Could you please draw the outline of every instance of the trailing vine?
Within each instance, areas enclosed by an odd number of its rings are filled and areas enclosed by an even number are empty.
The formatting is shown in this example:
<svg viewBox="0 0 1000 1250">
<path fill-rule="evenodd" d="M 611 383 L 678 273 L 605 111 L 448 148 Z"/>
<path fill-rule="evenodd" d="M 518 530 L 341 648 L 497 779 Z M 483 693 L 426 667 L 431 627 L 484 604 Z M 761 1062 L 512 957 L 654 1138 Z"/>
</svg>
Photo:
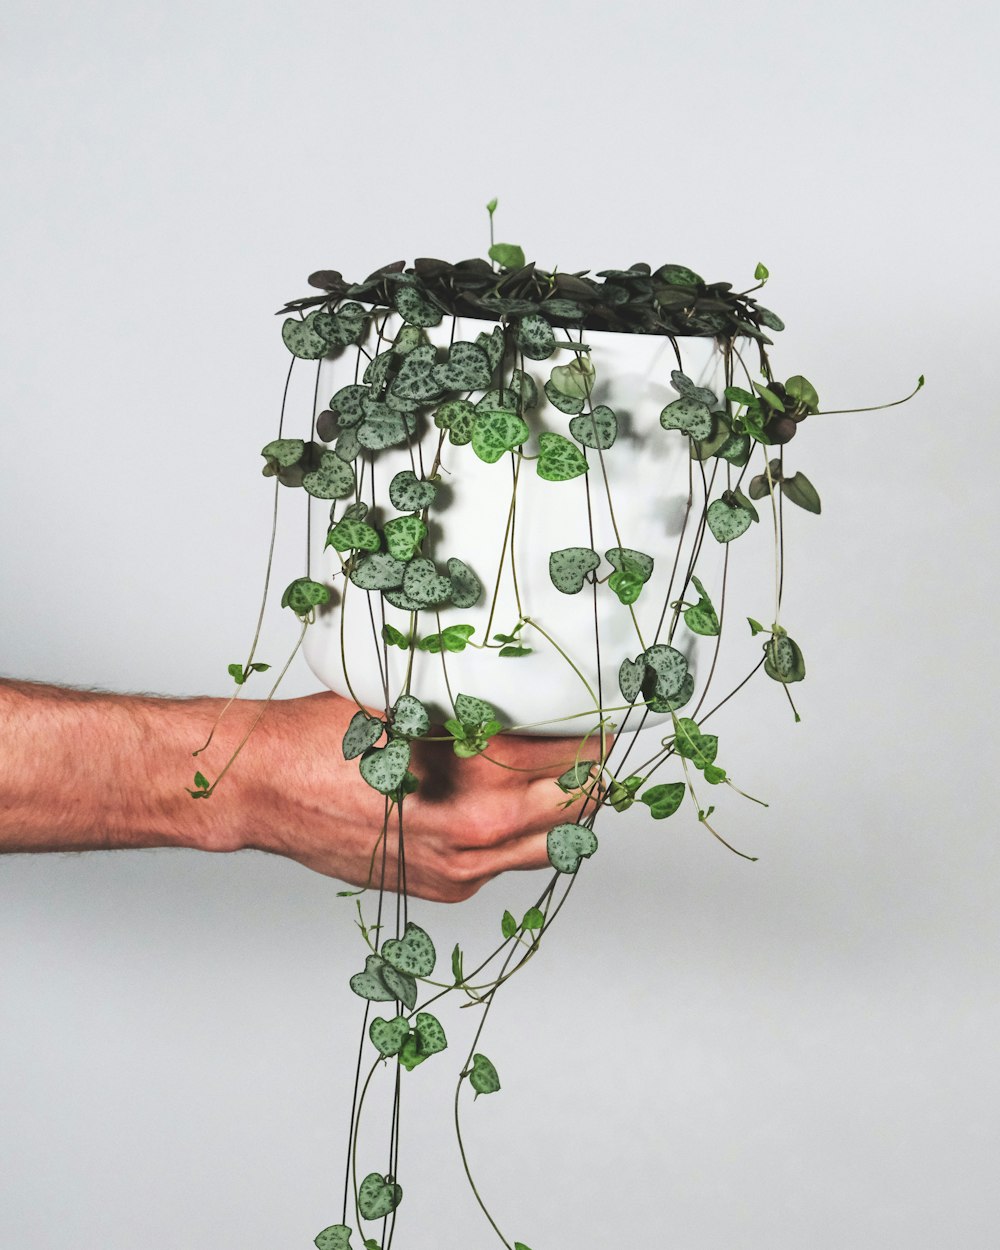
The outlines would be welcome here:
<svg viewBox="0 0 1000 1250">
<path fill-rule="evenodd" d="M 338 1220 L 314 1237 L 318 1250 L 351 1250 L 355 1230 L 365 1250 L 390 1250 L 401 1204 L 399 1112 L 405 1085 L 419 1066 L 450 1049 L 438 1004 L 455 997 L 480 1014 L 457 1071 L 453 1112 L 460 1153 L 476 1201 L 507 1250 L 529 1250 L 498 1226 L 470 1170 L 462 1132 L 462 1105 L 501 1090 L 500 1071 L 481 1044 L 499 990 L 536 955 L 597 844 L 597 815 L 643 804 L 651 820 L 669 820 L 688 801 L 698 823 L 734 853 L 753 860 L 718 831 L 707 795 L 737 788 L 707 722 L 761 670 L 788 696 L 807 673 L 803 651 L 782 622 L 785 504 L 819 515 L 820 494 L 801 468 L 789 473 L 785 449 L 806 420 L 822 413 L 817 391 L 803 375 L 776 377 L 766 351 L 783 322 L 755 298 L 769 274 L 758 264 L 754 286 L 738 293 L 676 264 L 565 274 L 528 264 L 520 247 L 491 241 L 489 260 L 395 262 L 354 284 L 328 269 L 308 279 L 318 293 L 287 303 L 281 335 L 295 365 L 335 358 L 354 372 L 293 436 L 280 428 L 262 450 L 264 476 L 275 479 L 275 525 L 282 487 L 331 505 L 324 550 L 331 562 L 326 577 L 308 567 L 285 587 L 280 601 L 301 623 L 293 657 L 321 613 L 338 613 L 343 684 L 358 707 L 338 748 L 384 801 L 383 821 L 373 831 L 369 884 L 339 893 L 353 899 L 364 950 L 349 987 L 365 1004 Z M 409 916 L 405 869 L 407 799 L 420 785 L 410 766 L 415 741 L 447 741 L 458 758 L 485 757 L 498 737 L 540 727 L 505 724 L 492 699 L 453 686 L 454 657 L 477 649 L 507 663 L 539 654 L 572 673 L 581 708 L 544 723 L 572 743 L 572 761 L 556 782 L 576 818 L 554 822 L 546 840 L 552 875 L 519 917 L 505 909 L 488 952 L 471 960 L 455 945 L 445 972 L 431 934 Z M 672 559 L 634 548 L 620 528 L 605 460 L 618 454 L 623 425 L 613 407 L 593 400 L 601 379 L 587 331 L 659 336 L 672 344 L 677 366 L 668 374 L 673 396 L 659 414 L 660 436 L 687 449 L 689 488 Z M 558 492 L 565 482 L 584 479 L 581 525 L 591 541 L 541 552 L 549 581 L 569 606 L 593 613 L 596 663 L 583 664 L 521 598 L 524 570 L 516 558 L 519 497 L 532 474 Z M 730 547 L 757 526 L 772 532 L 774 579 L 764 593 L 771 624 L 744 615 L 757 656 L 742 681 L 706 711 L 725 627 L 735 614 L 726 600 Z M 495 468 L 504 526 L 497 569 L 477 569 L 474 555 L 438 552 L 433 536 L 444 485 L 470 456 Z M 393 1083 L 387 1153 L 359 1160 L 359 1135 L 369 1091 L 380 1076 Z M 382 705 L 375 710 L 356 696 L 345 621 L 367 619 L 375 648 L 362 664 L 377 663 Z M 601 675 L 599 609 L 611 603 L 631 620 L 635 645 L 617 660 L 617 689 L 609 692 Z M 713 338 L 723 363 L 724 386 L 710 388 L 685 374 L 678 339 Z M 439 658 L 450 705 L 442 716 L 415 690 L 414 661 L 423 654 Z M 248 658 L 229 665 L 235 696 L 271 666 L 256 658 L 260 619 Z M 629 763 L 640 739 L 625 734 L 657 721 L 666 731 L 647 760 Z M 239 753 L 242 742 L 213 780 L 196 772 L 191 797 L 208 798 Z M 399 889 L 391 921 L 386 886 L 390 849 L 399 866 Z M 503 579 L 510 581 L 517 619 L 496 622 Z M 390 449 L 407 453 L 409 466 L 387 475 L 376 471 Z M 722 576 L 709 588 L 703 552 L 722 549 Z M 707 675 L 694 671 L 689 646 L 700 639 L 710 650 Z M 494 323 L 467 339 L 456 338 L 458 320 Z M 431 343 L 428 331 L 451 320 L 447 347 Z M 653 632 L 634 605 L 656 599 Z M 488 604 L 485 629 L 461 617 Z M 598 522 L 615 538 L 612 546 L 597 542 Z M 400 682 L 392 679 L 397 653 L 405 661 Z"/>
</svg>

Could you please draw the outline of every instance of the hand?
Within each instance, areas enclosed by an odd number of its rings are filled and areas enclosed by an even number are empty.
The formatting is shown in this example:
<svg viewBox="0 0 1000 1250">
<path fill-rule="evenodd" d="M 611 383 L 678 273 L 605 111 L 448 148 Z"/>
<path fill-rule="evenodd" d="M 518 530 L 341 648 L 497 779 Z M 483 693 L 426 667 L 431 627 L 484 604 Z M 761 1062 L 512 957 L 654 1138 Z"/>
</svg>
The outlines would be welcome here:
<svg viewBox="0 0 1000 1250">
<path fill-rule="evenodd" d="M 582 803 L 563 808 L 566 797 L 554 780 L 576 761 L 580 738 L 510 736 L 494 737 L 485 757 L 457 758 L 448 742 L 414 741 L 410 767 L 420 780 L 420 788 L 403 803 L 405 882 L 409 895 L 449 903 L 466 899 L 501 871 L 547 868 L 546 834 L 555 824 L 578 819 Z M 289 857 L 314 870 L 358 886 L 379 885 L 383 864 L 382 832 L 387 801 L 360 778 L 357 760 L 343 760 L 341 741 L 357 705 L 332 693 L 319 694 L 272 703 L 246 751 L 207 805 L 220 800 L 228 783 L 257 787 L 250 806 L 254 821 L 242 844 Z M 391 807 L 385 849 L 385 888 L 398 889 L 399 809 Z M 592 758 L 600 754 L 600 742 L 595 736 L 580 754 Z"/>
</svg>

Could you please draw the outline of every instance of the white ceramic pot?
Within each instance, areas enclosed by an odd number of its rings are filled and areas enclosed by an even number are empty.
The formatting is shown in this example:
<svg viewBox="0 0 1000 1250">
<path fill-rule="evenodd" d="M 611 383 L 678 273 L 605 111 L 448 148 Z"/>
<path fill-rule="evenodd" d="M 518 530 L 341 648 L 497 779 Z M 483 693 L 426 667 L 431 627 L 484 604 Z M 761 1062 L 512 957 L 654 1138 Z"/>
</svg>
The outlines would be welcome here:
<svg viewBox="0 0 1000 1250">
<path fill-rule="evenodd" d="M 526 624 L 521 636 L 533 653 L 512 659 L 471 645 L 458 654 L 384 648 L 378 634 L 384 619 L 405 634 L 410 631 L 410 615 L 336 576 L 340 558 L 322 548 L 329 505 L 314 501 L 312 574 L 336 586 L 332 601 L 308 630 L 303 648 L 310 667 L 325 686 L 374 708 L 386 707 L 385 678 L 391 702 L 402 691 L 411 660 L 410 689 L 440 719 L 454 715 L 452 697 L 460 692 L 489 700 L 505 725 L 536 734 L 580 734 L 595 723 L 598 706 L 620 709 L 619 666 L 654 643 L 667 641 L 661 622 L 682 529 L 684 536 L 670 598 L 679 595 L 703 501 L 700 473 L 695 463 L 695 505 L 684 530 L 692 463 L 686 436 L 660 426 L 660 410 L 678 396 L 669 377 L 678 364 L 672 342 L 666 337 L 584 331 L 596 372 L 592 403 L 608 405 L 617 415 L 620 431 L 614 446 L 601 453 L 589 450 L 590 471 L 569 481 L 554 482 L 538 478 L 534 461 L 520 465 L 513 544 L 522 613 L 546 633 Z M 511 630 L 520 618 L 508 554 L 503 551 L 512 491 L 511 456 L 487 465 L 470 448 L 445 443 L 442 455 L 442 487 L 429 515 L 430 534 L 424 549 L 444 572 L 448 557 L 459 557 L 480 577 L 486 591 L 476 608 L 420 612 L 416 634 L 421 638 L 456 622 L 475 626 L 474 643 Z M 548 574 L 549 553 L 566 547 L 592 547 L 603 557 L 598 578 L 612 571 L 603 556 L 609 548 L 628 547 L 654 556 L 654 572 L 631 611 L 604 584 L 595 588 L 599 652 L 595 640 L 595 594 L 589 583 L 575 596 L 557 591 Z M 415 436 L 420 449 L 395 448 L 378 452 L 373 463 L 379 498 L 386 499 L 389 480 L 402 469 L 429 470 L 441 432 L 426 418 Z M 547 361 L 524 363 L 543 401 L 526 415 L 533 435 L 522 451 L 534 455 L 542 429 L 566 434 L 569 418 L 545 402 L 542 388 L 554 366 L 571 362 L 573 353 L 561 349 Z M 681 370 L 694 382 L 721 395 L 724 385 L 724 357 L 712 339 L 681 338 Z M 356 352 L 346 351 L 321 363 L 319 403 L 356 379 Z M 697 568 L 711 593 L 711 571 L 721 569 L 721 549 L 708 534 Z M 695 637 L 679 628 L 673 644 L 685 652 L 700 689 Z M 471 341 L 494 324 L 460 318 L 454 339 Z M 431 341 L 446 348 L 452 330 L 450 317 L 428 333 Z M 381 523 L 396 514 L 390 509 L 372 514 Z M 626 712 L 614 711 L 609 718 L 620 726 Z M 637 729 L 641 710 L 629 718 L 628 728 Z M 382 333 L 390 343 L 395 332 L 391 321 Z M 342 515 L 346 501 L 335 504 L 334 515 Z M 559 653 L 560 649 L 580 671 L 580 677 Z M 377 350 L 374 330 L 367 349 Z M 499 572 L 496 606 L 490 609 Z M 588 521 L 588 489 L 593 529 Z"/>
</svg>

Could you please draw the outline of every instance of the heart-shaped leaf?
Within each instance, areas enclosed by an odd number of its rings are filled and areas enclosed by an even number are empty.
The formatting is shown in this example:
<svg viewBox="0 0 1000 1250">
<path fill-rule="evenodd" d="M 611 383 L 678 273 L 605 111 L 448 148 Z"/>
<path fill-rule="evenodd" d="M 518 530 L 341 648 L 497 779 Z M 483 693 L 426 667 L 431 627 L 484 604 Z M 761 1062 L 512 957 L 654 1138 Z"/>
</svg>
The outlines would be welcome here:
<svg viewBox="0 0 1000 1250">
<path fill-rule="evenodd" d="M 438 325 L 442 318 L 442 311 L 423 291 L 412 285 L 399 285 L 394 293 L 393 302 L 396 309 L 407 323 L 416 327 L 430 327 Z"/>
<path fill-rule="evenodd" d="M 500 242 L 490 246 L 489 253 L 490 259 L 495 260 L 503 269 L 519 269 L 525 266 L 525 256 L 522 248 L 518 245 Z"/>
<path fill-rule="evenodd" d="M 302 320 L 291 318 L 285 320 L 282 326 L 282 337 L 286 346 L 293 355 L 301 359 L 316 360 L 326 356 L 330 349 L 330 342 L 319 330 L 316 325 L 316 319 L 319 314 L 313 312 Z"/>
<path fill-rule="evenodd" d="M 467 400 L 454 400 L 441 405 L 434 414 L 435 425 L 439 428 L 447 429 L 452 445 L 467 445 L 471 440 L 475 424 L 476 410 L 474 405 Z"/>
<path fill-rule="evenodd" d="M 496 715 L 495 710 L 491 704 L 479 698 L 460 693 L 455 698 L 455 710 L 457 719 L 464 725 L 479 726 L 495 719 Z"/>
<path fill-rule="evenodd" d="M 718 457 L 724 459 L 738 467 L 744 466 L 749 459 L 752 443 L 749 433 L 732 433 L 719 448 L 716 453 Z"/>
<path fill-rule="evenodd" d="M 369 556 L 357 564 L 350 574 L 350 580 L 361 589 L 372 591 L 394 589 L 402 585 L 404 573 L 409 566 L 388 553 L 378 553 Z"/>
<path fill-rule="evenodd" d="M 710 504 L 706 513 L 707 523 L 714 537 L 721 543 L 727 543 L 739 537 L 750 527 L 754 519 L 749 510 L 739 504 L 731 492 L 725 492 L 723 497 Z"/>
<path fill-rule="evenodd" d="M 641 656 L 635 662 L 628 659 L 623 660 L 619 669 L 619 684 L 623 697 L 630 703 L 634 703 L 641 692 L 646 672 L 646 667 Z"/>
<path fill-rule="evenodd" d="M 307 578 L 299 578 L 289 584 L 282 597 L 281 607 L 290 607 L 298 616 L 306 616 L 314 607 L 329 602 L 330 594 L 329 589 L 324 585 Z"/>
<path fill-rule="evenodd" d="M 371 392 L 368 387 L 358 384 L 349 384 L 338 391 L 331 399 L 329 403 L 329 409 L 338 417 L 338 425 L 341 429 L 356 426 L 366 414 L 363 405 L 364 400 L 371 397 Z"/>
<path fill-rule="evenodd" d="M 692 761 L 697 768 L 702 769 L 714 762 L 717 752 L 718 740 L 716 735 L 702 734 L 696 722 L 690 718 L 678 718 L 675 725 L 674 748 L 678 754 Z"/>
<path fill-rule="evenodd" d="M 436 960 L 435 948 L 429 935 L 412 921 L 407 921 L 402 939 L 389 939 L 382 944 L 381 955 L 386 962 L 398 971 L 413 976 L 429 976 L 433 970 Z"/>
<path fill-rule="evenodd" d="M 372 1042 L 383 1057 L 388 1057 L 398 1053 L 409 1034 L 410 1030 L 409 1023 L 405 1017 L 397 1016 L 390 1020 L 386 1020 L 380 1017 L 374 1018 L 369 1027 L 369 1036 Z"/>
<path fill-rule="evenodd" d="M 384 748 L 372 747 L 362 756 L 359 766 L 360 772 L 365 781 L 380 793 L 388 795 L 395 793 L 402 782 L 408 767 L 410 758 L 410 746 L 408 742 L 400 739 L 393 739 Z"/>
<path fill-rule="evenodd" d="M 694 692 L 694 676 L 689 672 L 684 679 L 678 692 L 671 697 L 659 697 L 654 694 L 646 698 L 645 702 L 651 712 L 658 713 L 667 713 L 675 711 L 684 706 L 689 702 Z"/>
<path fill-rule="evenodd" d="M 378 354 L 370 361 L 363 376 L 364 383 L 372 388 L 373 393 L 381 392 L 392 370 L 398 363 L 398 356 L 390 349 Z"/>
<path fill-rule="evenodd" d="M 535 360 L 543 360 L 548 358 L 555 349 L 555 337 L 551 326 L 544 317 L 534 314 L 530 314 L 521 318 L 518 324 L 516 340 L 518 347 L 525 357 Z"/>
<path fill-rule="evenodd" d="M 447 1040 L 443 1027 L 434 1015 L 424 1012 L 417 1012 L 414 1029 L 421 1054 L 427 1056 L 440 1052 L 447 1048 Z"/>
<path fill-rule="evenodd" d="M 688 397 L 683 397 L 665 406 L 660 415 L 660 422 L 664 429 L 675 429 L 680 430 L 698 440 L 708 439 L 712 433 L 712 417 L 708 406 L 699 400 Z"/>
<path fill-rule="evenodd" d="M 566 395 L 559 391 L 550 379 L 544 385 L 544 392 L 549 402 L 562 413 L 573 415 L 581 413 L 584 406 L 584 401 L 583 397 Z"/>
<path fill-rule="evenodd" d="M 590 394 L 593 387 L 596 374 L 595 368 L 588 355 L 581 353 L 570 364 L 554 367 L 550 375 L 551 387 L 564 396 L 585 400 Z M 549 395 L 549 389 L 546 385 L 546 394 Z"/>
<path fill-rule="evenodd" d="M 352 549 L 374 552 L 378 551 L 381 544 L 377 531 L 365 522 L 344 517 L 331 528 L 327 537 L 326 546 L 331 546 L 340 551 Z"/>
<path fill-rule="evenodd" d="M 314 1244 L 318 1250 L 352 1250 L 350 1243 L 351 1227 L 341 1224 L 329 1226 L 329 1227 L 320 1232 L 314 1240 Z"/>
<path fill-rule="evenodd" d="M 582 760 L 577 762 L 556 779 L 556 784 L 567 794 L 584 787 L 592 778 L 594 767 L 599 763 L 595 760 Z"/>
<path fill-rule="evenodd" d="M 375 415 L 365 417 L 357 427 L 356 434 L 360 445 L 370 450 L 379 450 L 405 443 L 415 433 L 415 420 L 411 414 L 384 411 Z"/>
<path fill-rule="evenodd" d="M 576 594 L 581 590 L 589 574 L 595 572 L 600 563 L 600 556 L 592 548 L 571 547 L 553 551 L 549 558 L 549 576 L 555 587 L 564 594 Z"/>
<path fill-rule="evenodd" d="M 394 1178 L 390 1174 L 384 1177 L 378 1173 L 371 1173 L 363 1179 L 358 1189 L 358 1208 L 363 1218 L 374 1221 L 382 1219 L 391 1213 L 400 1204 L 403 1194 L 402 1188 L 394 1182 Z"/>
<path fill-rule="evenodd" d="M 805 679 L 805 665 L 801 650 L 791 638 L 784 634 L 778 634 L 765 644 L 765 672 L 773 679 L 786 684 Z"/>
<path fill-rule="evenodd" d="M 479 601 L 483 592 L 483 586 L 477 575 L 460 559 L 452 557 L 446 561 L 451 586 L 450 599 L 454 606 L 460 608 L 471 608 Z"/>
<path fill-rule="evenodd" d="M 405 567 L 403 578 L 403 591 L 410 599 L 426 606 L 447 602 L 451 593 L 451 582 L 449 578 L 440 576 L 432 560 L 424 558 L 418 558 L 409 562 Z"/>
<path fill-rule="evenodd" d="M 342 498 L 351 494 L 355 488 L 355 476 L 353 468 L 332 450 L 323 452 L 317 469 L 303 475 L 302 484 L 307 493 L 317 498 L 324 499 Z"/>
<path fill-rule="evenodd" d="M 490 387 L 492 372 L 489 360 L 484 350 L 474 343 L 460 341 L 452 344 L 446 361 L 435 366 L 433 373 L 434 380 L 442 391 L 466 391 L 481 390 Z"/>
<path fill-rule="evenodd" d="M 421 402 L 427 402 L 437 398 L 442 394 L 443 389 L 436 379 L 437 353 L 433 345 L 424 344 L 415 348 L 404 357 L 403 363 L 389 389 L 389 393 L 403 399 Z"/>
<path fill-rule="evenodd" d="M 585 457 L 571 441 L 563 436 L 552 432 L 543 432 L 539 437 L 540 454 L 535 466 L 538 476 L 548 481 L 562 481 L 569 480 L 587 472 L 589 466 Z"/>
<path fill-rule="evenodd" d="M 343 739 L 343 754 L 346 761 L 355 758 L 374 745 L 382 735 L 385 726 L 380 719 L 370 716 L 363 710 L 359 710 L 352 718 Z"/>
<path fill-rule="evenodd" d="M 558 872 L 571 874 L 576 872 L 582 858 L 588 858 L 596 851 L 598 844 L 596 837 L 590 828 L 574 823 L 562 823 L 550 830 L 547 836 L 547 850 L 549 861 Z"/>
<path fill-rule="evenodd" d="M 432 653 L 437 654 L 443 651 L 459 653 L 465 649 L 471 636 L 475 631 L 475 626 L 461 624 L 449 625 L 439 633 L 423 638 L 418 645 L 418 649 Z"/>
<path fill-rule="evenodd" d="M 537 386 L 531 376 L 519 369 L 514 369 L 511 374 L 510 381 L 510 389 L 517 400 L 517 407 L 521 412 L 536 407 L 538 400 Z"/>
<path fill-rule="evenodd" d="M 497 1092 L 501 1088 L 496 1068 L 486 1056 L 476 1052 L 473 1056 L 473 1066 L 469 1073 L 469 1081 L 477 1095 Z"/>
<path fill-rule="evenodd" d="M 347 462 L 352 462 L 362 449 L 355 429 L 347 429 L 341 433 L 337 439 L 334 450 L 337 456 Z"/>
<path fill-rule="evenodd" d="M 655 819 L 664 819 L 675 813 L 678 809 L 683 799 L 685 791 L 685 785 L 681 782 L 676 782 L 657 785 L 650 787 L 639 797 L 641 801 L 649 806 L 651 816 Z"/>
<path fill-rule="evenodd" d="M 404 692 L 397 699 L 391 710 L 390 725 L 393 732 L 408 738 L 418 738 L 429 732 L 430 722 L 429 715 L 423 703 L 417 697 Z"/>
<path fill-rule="evenodd" d="M 791 477 L 781 479 L 781 490 L 789 501 L 806 510 L 817 514 L 821 513 L 821 502 L 818 493 L 813 485 L 802 472 L 798 471 Z"/>
<path fill-rule="evenodd" d="M 438 483 L 428 480 L 418 479 L 412 470 L 403 470 L 395 475 L 391 481 L 388 490 L 390 500 L 394 507 L 402 512 L 419 512 L 431 505 L 438 491 Z"/>
<path fill-rule="evenodd" d="M 281 467 L 290 467 L 297 464 L 301 460 L 305 450 L 305 442 L 301 439 L 277 439 L 269 443 L 262 449 L 261 453 L 267 461 Z"/>
<path fill-rule="evenodd" d="M 397 996 L 386 984 L 382 974 L 386 964 L 380 956 L 374 954 L 367 956 L 364 971 L 350 977 L 350 987 L 355 994 L 369 1001 L 393 1001 Z"/>
<path fill-rule="evenodd" d="M 684 610 L 684 619 L 690 631 L 703 636 L 717 636 L 720 631 L 719 619 L 712 603 L 702 583 L 697 577 L 692 575 L 691 580 L 699 595 L 699 603 Z"/>
<path fill-rule="evenodd" d="M 640 576 L 643 582 L 647 582 L 651 576 L 654 568 L 654 558 L 645 553 L 634 549 L 615 547 L 607 550 L 605 554 L 608 561 L 616 571 L 626 571 L 633 572 Z"/>
<path fill-rule="evenodd" d="M 671 375 L 671 381 L 674 388 L 682 397 L 693 399 L 710 407 L 716 406 L 718 402 L 716 395 L 712 390 L 698 386 L 680 370 L 672 370 Z"/>
<path fill-rule="evenodd" d="M 597 405 L 591 413 L 577 416 L 570 421 L 569 428 L 573 438 L 588 448 L 606 450 L 614 444 L 618 434 L 618 423 L 614 412 L 607 405 Z"/>
<path fill-rule="evenodd" d="M 796 401 L 796 405 L 805 408 L 807 412 L 814 413 L 818 411 L 819 405 L 819 398 L 815 389 L 809 381 L 801 375 L 794 375 L 785 382 L 784 388 L 788 397 Z"/>
<path fill-rule="evenodd" d="M 335 313 L 317 312 L 315 316 L 315 329 L 326 338 L 332 346 L 346 346 L 357 343 L 361 335 L 366 315 L 364 307 L 360 303 L 352 302 L 340 306 Z"/>
<path fill-rule="evenodd" d="M 647 679 L 644 679 L 643 689 L 646 696 L 667 699 L 676 696 L 681 689 L 685 678 L 688 674 L 688 665 L 686 657 L 679 650 L 664 644 L 655 644 L 645 650 L 639 658 L 647 666 Z M 650 673 L 652 677 L 648 687 L 646 682 Z"/>
<path fill-rule="evenodd" d="M 387 962 L 383 962 L 380 974 L 385 984 L 394 998 L 403 1003 L 411 1011 L 415 1005 L 417 992 L 416 982 L 410 974 L 400 971 Z"/>
<path fill-rule="evenodd" d="M 495 371 L 503 356 L 504 348 L 504 335 L 500 326 L 496 326 L 490 334 L 481 331 L 475 340 L 476 344 L 484 350 L 489 360 L 491 371 Z"/>
<path fill-rule="evenodd" d="M 477 411 L 471 437 L 473 449 L 476 455 L 486 463 L 494 463 L 507 453 L 525 442 L 530 434 L 529 426 L 515 413 L 501 410 L 489 411 Z"/>
<path fill-rule="evenodd" d="M 669 264 L 665 264 L 658 269 L 655 276 L 669 285 L 682 286 L 699 286 L 704 284 L 704 280 L 695 272 L 684 266 Z"/>
<path fill-rule="evenodd" d="M 408 561 L 414 556 L 427 535 L 427 526 L 419 516 L 409 515 L 392 519 L 384 524 L 383 531 L 389 552 L 399 560 Z"/>
</svg>

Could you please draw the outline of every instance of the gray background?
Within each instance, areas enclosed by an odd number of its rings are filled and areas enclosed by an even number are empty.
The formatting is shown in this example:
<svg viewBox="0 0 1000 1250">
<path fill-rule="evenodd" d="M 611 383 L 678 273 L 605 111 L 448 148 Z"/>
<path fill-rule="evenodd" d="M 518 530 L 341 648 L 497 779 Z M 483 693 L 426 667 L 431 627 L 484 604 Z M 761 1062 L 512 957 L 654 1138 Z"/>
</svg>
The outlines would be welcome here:
<svg viewBox="0 0 1000 1250">
<path fill-rule="evenodd" d="M 537 1250 L 641 1243 L 688 1249 L 995 1246 L 998 1127 L 993 632 L 998 414 L 986 363 L 995 355 L 997 21 L 990 4 L 468 3 L 75 5 L 7 0 L 3 43 L 2 368 L 5 469 L 0 497 L 3 671 L 10 676 L 161 693 L 222 693 L 252 630 L 270 511 L 256 452 L 273 430 L 286 360 L 272 312 L 323 265 L 357 278 L 393 258 L 482 253 L 489 196 L 500 196 L 499 234 L 564 270 L 674 261 L 746 286 L 759 259 L 772 270 L 767 300 L 789 324 L 773 351 L 779 375 L 803 371 L 834 408 L 897 399 L 925 372 L 928 387 L 905 408 L 809 422 L 793 450 L 823 495 L 824 516 L 792 516 L 785 616 L 810 663 L 797 727 L 777 687 L 760 682 L 719 726 L 730 771 L 772 807 L 725 803 L 724 828 L 761 862 L 732 857 L 690 821 L 612 820 L 543 956 L 511 987 L 484 1042 L 505 1087 L 465 1112 L 471 1156 L 502 1226 Z M 279 858 L 150 852 L 12 858 L 0 864 L 0 1245 L 6 1250 L 302 1247 L 338 1214 L 349 1060 L 361 1015 L 345 984 L 361 949 L 336 884 Z M 413 1074 L 404 1114 L 401 1250 L 454 1250 L 495 1244 L 461 1178 L 449 1124 L 451 1067 L 442 1061 Z M 501 909 L 526 905 L 537 882 L 508 876 L 460 908 L 419 907 L 443 946 L 494 930 Z M 275 614 L 261 654 L 281 652 L 295 628 Z M 449 1016 L 455 1056 L 471 1022 Z M 315 688 L 303 664 L 287 693 Z M 297 573 L 298 538 L 280 556 Z"/>
</svg>

